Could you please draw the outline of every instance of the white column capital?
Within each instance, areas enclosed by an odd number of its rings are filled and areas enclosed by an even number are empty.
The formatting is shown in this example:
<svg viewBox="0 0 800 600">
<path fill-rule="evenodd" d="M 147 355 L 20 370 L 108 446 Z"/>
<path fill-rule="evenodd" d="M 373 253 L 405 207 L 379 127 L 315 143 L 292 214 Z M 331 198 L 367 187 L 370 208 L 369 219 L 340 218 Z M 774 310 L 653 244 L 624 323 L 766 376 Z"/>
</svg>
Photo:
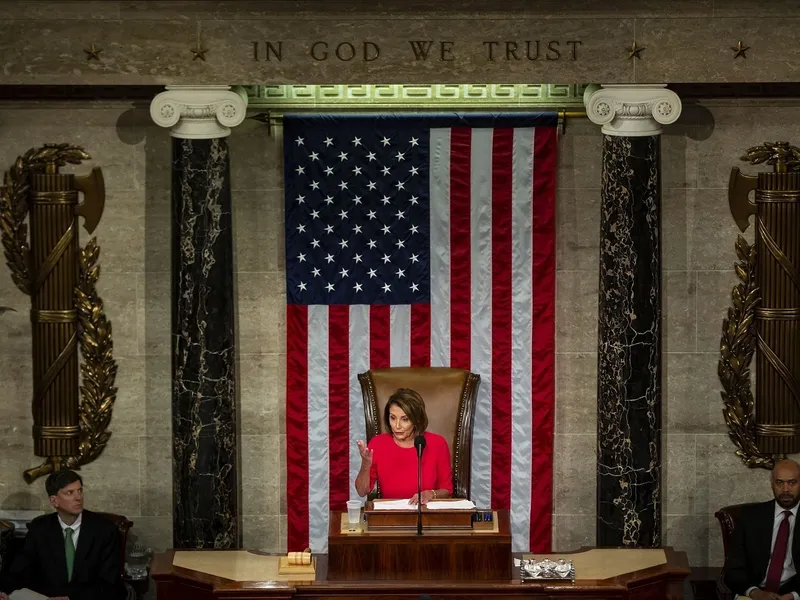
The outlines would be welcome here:
<svg viewBox="0 0 800 600">
<path fill-rule="evenodd" d="M 678 94 L 666 88 L 666 84 L 627 84 L 601 86 L 593 85 L 589 86 L 584 93 L 584 102 L 588 118 L 593 122 L 602 126 L 602 133 L 610 135 L 631 137 L 658 135 L 662 133 L 662 126 L 675 122 L 681 114 L 682 104 Z"/>
<path fill-rule="evenodd" d="M 169 85 L 164 92 L 158 94 L 151 103 L 150 110 L 151 117 L 157 125 L 170 128 L 170 135 L 177 138 L 196 139 L 209 139 L 230 136 L 231 128 L 238 125 L 244 120 L 247 106 L 247 95 L 231 90 L 231 86 L 223 85 L 195 86 L 189 85 Z"/>
</svg>

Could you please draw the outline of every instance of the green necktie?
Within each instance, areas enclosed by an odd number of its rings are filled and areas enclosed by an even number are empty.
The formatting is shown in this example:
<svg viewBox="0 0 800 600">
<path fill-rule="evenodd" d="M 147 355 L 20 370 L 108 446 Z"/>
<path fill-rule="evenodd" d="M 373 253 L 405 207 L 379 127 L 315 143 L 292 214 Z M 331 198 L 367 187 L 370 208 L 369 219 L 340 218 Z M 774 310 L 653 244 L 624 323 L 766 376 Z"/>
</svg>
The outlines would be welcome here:
<svg viewBox="0 0 800 600">
<path fill-rule="evenodd" d="M 73 538 L 73 530 L 69 527 L 64 528 L 65 540 L 65 552 L 68 580 L 71 581 L 73 570 L 75 552 L 75 548 Z"/>
</svg>

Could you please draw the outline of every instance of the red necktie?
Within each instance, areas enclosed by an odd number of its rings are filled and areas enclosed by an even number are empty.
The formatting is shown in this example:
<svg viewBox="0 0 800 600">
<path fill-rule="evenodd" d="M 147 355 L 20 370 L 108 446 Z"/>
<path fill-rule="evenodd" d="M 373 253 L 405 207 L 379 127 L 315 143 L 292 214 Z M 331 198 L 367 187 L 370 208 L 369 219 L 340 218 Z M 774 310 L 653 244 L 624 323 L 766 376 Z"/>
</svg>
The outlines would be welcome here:
<svg viewBox="0 0 800 600">
<path fill-rule="evenodd" d="M 789 518 L 792 511 L 783 511 L 784 518 L 779 527 L 768 570 L 767 575 L 765 589 L 767 591 L 777 593 L 781 583 L 781 577 L 786 556 L 789 534 Z"/>
</svg>

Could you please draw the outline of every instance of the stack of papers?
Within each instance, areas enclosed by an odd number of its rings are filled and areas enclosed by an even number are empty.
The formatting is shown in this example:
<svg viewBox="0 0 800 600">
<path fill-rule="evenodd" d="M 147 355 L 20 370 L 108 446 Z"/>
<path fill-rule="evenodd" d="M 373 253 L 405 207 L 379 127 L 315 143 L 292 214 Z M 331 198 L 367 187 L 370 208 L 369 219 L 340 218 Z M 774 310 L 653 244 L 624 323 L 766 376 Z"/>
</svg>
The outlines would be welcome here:
<svg viewBox="0 0 800 600">
<path fill-rule="evenodd" d="M 23 588 L 12 592 L 9 596 L 9 600 L 47 600 L 47 597 L 31 590 L 27 588 Z"/>
<path fill-rule="evenodd" d="M 476 505 L 470 500 L 465 499 L 461 500 L 439 501 L 430 501 L 426 506 L 427 509 L 434 510 L 471 510 L 476 508 Z"/>
<path fill-rule="evenodd" d="M 425 508 L 431 510 L 473 510 L 477 507 L 471 500 L 463 499 L 461 500 L 449 500 L 431 501 L 426 504 Z M 374 510 L 417 510 L 417 506 L 409 504 L 409 499 L 401 499 L 399 500 L 380 500 L 374 501 L 373 506 Z"/>
<path fill-rule="evenodd" d="M 409 499 L 402 499 L 400 500 L 382 500 L 373 502 L 373 506 L 374 510 L 417 510 L 416 505 L 409 504 Z"/>
</svg>

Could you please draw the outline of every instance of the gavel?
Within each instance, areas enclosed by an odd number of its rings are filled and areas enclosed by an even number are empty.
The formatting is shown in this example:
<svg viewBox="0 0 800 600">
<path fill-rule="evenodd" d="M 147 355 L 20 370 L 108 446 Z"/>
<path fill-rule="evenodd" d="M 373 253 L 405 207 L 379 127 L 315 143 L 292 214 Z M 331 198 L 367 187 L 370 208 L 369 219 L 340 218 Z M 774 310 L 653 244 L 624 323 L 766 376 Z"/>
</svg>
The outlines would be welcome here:
<svg viewBox="0 0 800 600">
<path fill-rule="evenodd" d="M 291 565 L 309 565 L 311 562 L 311 553 L 310 548 L 306 548 L 303 552 L 288 552 L 288 563 Z"/>
</svg>

